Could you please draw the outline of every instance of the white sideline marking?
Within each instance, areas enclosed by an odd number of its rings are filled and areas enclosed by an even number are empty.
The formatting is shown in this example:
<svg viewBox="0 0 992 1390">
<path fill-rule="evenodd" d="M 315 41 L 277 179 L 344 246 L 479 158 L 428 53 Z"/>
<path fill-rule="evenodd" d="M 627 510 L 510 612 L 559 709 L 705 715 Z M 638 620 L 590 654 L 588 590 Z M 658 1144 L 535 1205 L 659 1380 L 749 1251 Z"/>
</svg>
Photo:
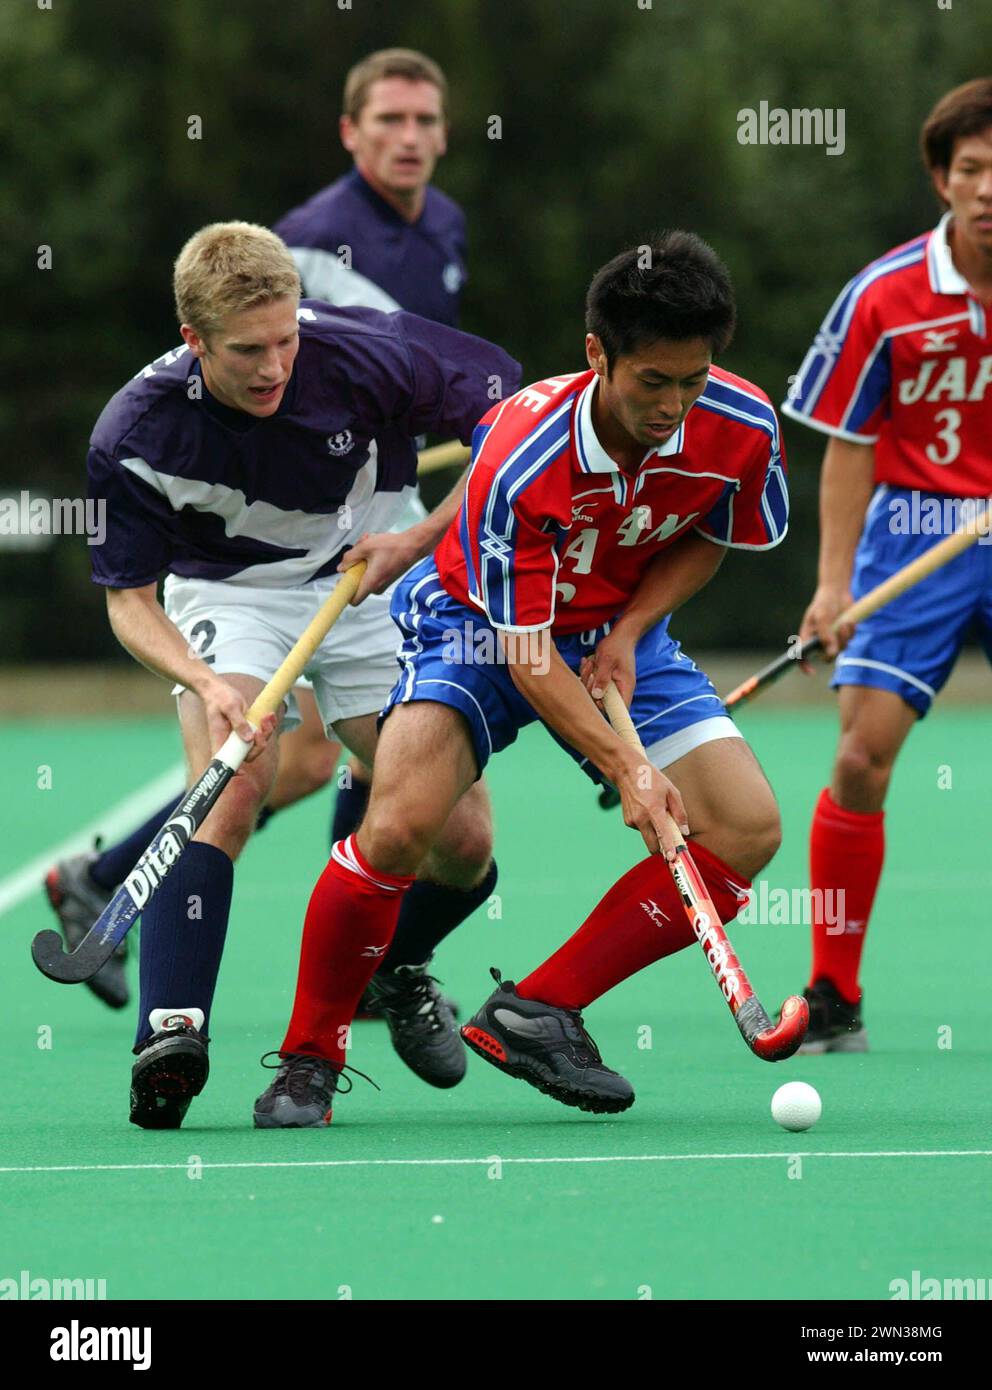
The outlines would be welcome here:
<svg viewBox="0 0 992 1390">
<path fill-rule="evenodd" d="M 806 1151 L 790 1149 L 776 1152 L 700 1153 L 684 1154 L 540 1157 L 505 1157 L 497 1155 L 481 1158 L 285 1160 L 279 1161 L 199 1162 L 197 1166 L 206 1169 L 332 1168 L 339 1167 L 419 1166 L 488 1166 L 497 1161 L 503 1164 L 528 1165 L 600 1163 L 720 1161 L 743 1160 L 779 1160 L 796 1158 L 834 1158 L 843 1159 L 961 1157 L 992 1157 L 992 1150 L 852 1151 Z M 188 1170 L 189 1162 L 172 1163 L 67 1165 L 0 1166 L 0 1173 L 31 1173 Z"/>
<path fill-rule="evenodd" d="M 0 918 L 32 893 L 42 894 L 42 880 L 47 869 L 56 861 L 90 849 L 95 835 L 100 834 L 110 843 L 132 830 L 169 796 L 175 792 L 177 803 L 186 782 L 183 764 L 177 764 L 143 788 L 121 801 L 69 838 L 45 851 L 20 869 L 0 880 Z"/>
</svg>

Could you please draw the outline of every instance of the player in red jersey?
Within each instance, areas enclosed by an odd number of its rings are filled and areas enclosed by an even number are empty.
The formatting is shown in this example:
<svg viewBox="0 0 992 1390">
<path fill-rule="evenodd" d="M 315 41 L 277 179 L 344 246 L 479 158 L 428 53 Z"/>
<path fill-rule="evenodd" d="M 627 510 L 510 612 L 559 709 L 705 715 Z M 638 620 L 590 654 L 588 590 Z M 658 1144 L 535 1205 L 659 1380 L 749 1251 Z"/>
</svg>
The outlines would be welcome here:
<svg viewBox="0 0 992 1390">
<path fill-rule="evenodd" d="M 587 304 L 587 371 L 537 382 L 489 413 L 477 427 L 464 505 L 435 553 L 401 580 L 391 611 L 403 635 L 400 678 L 384 711 L 368 813 L 358 833 L 336 844 L 308 907 L 295 1003 L 277 1078 L 256 1104 L 255 1123 L 266 1128 L 327 1124 L 352 1012 L 378 955 L 387 948 L 403 896 L 461 794 L 479 778 L 490 755 L 512 743 L 521 727 L 537 718 L 595 780 L 609 779 L 620 791 L 626 824 L 639 829 L 650 853 L 615 884 L 572 938 L 517 986 L 503 982 L 462 1034 L 486 1059 L 568 1104 L 599 1111 L 623 1111 L 634 1101 L 628 1082 L 604 1066 L 579 1011 L 634 972 L 695 940 L 661 853 L 674 857 L 665 811 L 693 836 L 693 854 L 723 920 L 733 919 L 753 877 L 780 843 L 778 809 L 761 769 L 706 678 L 668 633 L 668 615 L 709 581 L 728 547 L 768 549 L 785 535 L 787 496 L 776 415 L 763 392 L 711 363 L 728 344 L 734 324 L 733 294 L 724 267 L 700 239 L 678 231 L 614 258 L 593 279 Z M 649 765 L 616 735 L 595 702 L 611 678 L 617 683 L 647 749 Z"/>
<path fill-rule="evenodd" d="M 833 927 L 814 913 L 808 1052 L 866 1050 L 858 969 L 884 854 L 883 807 L 894 764 L 903 742 L 950 674 L 969 626 L 977 619 L 987 649 L 992 651 L 992 580 L 989 550 L 977 545 L 857 627 L 834 636 L 830 626 L 848 604 L 950 533 L 992 484 L 992 81 L 983 78 L 953 90 L 940 100 L 922 127 L 923 159 L 947 212 L 935 230 L 889 252 L 852 279 L 829 312 L 783 410 L 829 435 L 821 481 L 821 532 L 818 586 L 801 624 L 801 637 L 820 636 L 828 658 L 841 652 L 832 684 L 840 688 L 841 735 L 830 787 L 821 793 L 812 822 L 810 860 L 813 904 L 823 904 L 827 887 L 841 894 L 842 917 Z"/>
</svg>

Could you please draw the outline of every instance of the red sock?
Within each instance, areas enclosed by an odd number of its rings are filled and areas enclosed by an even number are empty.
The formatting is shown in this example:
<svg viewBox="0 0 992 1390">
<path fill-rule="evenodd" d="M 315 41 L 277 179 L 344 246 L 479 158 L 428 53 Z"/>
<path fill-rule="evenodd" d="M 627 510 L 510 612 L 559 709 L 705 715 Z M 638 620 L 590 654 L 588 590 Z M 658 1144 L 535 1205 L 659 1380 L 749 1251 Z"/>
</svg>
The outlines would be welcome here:
<svg viewBox="0 0 992 1390">
<path fill-rule="evenodd" d="M 884 861 L 884 812 L 866 813 L 849 811 L 835 804 L 828 789 L 822 790 L 813 817 L 810 840 L 810 879 L 812 890 L 812 938 L 813 960 L 810 984 L 818 978 L 829 979 L 848 1003 L 857 1003 L 861 997 L 858 975 L 867 925 Z"/>
<path fill-rule="evenodd" d="M 632 974 L 694 942 L 695 936 L 665 861 L 658 855 L 653 855 L 635 865 L 608 892 L 579 929 L 558 951 L 516 986 L 521 997 L 537 1000 L 563 1008 L 582 1009 Z M 730 922 L 741 909 L 749 884 L 702 845 L 693 843 L 690 850 L 723 922 Z"/>
<path fill-rule="evenodd" d="M 343 1066 L 348 1028 L 362 994 L 389 945 L 394 932 L 404 892 L 414 881 L 412 877 L 396 876 L 373 869 L 358 850 L 353 835 L 333 846 L 330 861 L 314 888 L 305 917 L 299 972 L 292 1017 L 280 1053 L 299 1052 L 318 1055 Z"/>
</svg>

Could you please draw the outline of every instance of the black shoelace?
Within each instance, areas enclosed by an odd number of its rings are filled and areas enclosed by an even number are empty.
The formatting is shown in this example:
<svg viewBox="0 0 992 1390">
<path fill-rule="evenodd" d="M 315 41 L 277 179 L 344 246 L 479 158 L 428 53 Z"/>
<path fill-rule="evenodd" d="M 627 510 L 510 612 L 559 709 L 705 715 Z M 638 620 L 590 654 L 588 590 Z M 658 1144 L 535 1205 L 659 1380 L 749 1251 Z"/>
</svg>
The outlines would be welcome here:
<svg viewBox="0 0 992 1390">
<path fill-rule="evenodd" d="M 273 1084 L 276 1095 L 286 1094 L 296 1101 L 300 1100 L 308 1087 L 319 1073 L 329 1070 L 335 1075 L 331 1090 L 344 1096 L 354 1087 L 350 1076 L 345 1076 L 346 1071 L 363 1078 L 377 1090 L 381 1089 L 372 1079 L 354 1067 L 343 1064 L 339 1070 L 325 1059 L 308 1054 L 291 1054 L 282 1058 L 278 1051 L 270 1051 L 261 1058 L 261 1065 L 267 1069 L 277 1070 L 277 1076 Z M 270 1063 L 266 1060 L 273 1056 L 275 1061 Z M 347 1087 L 342 1086 L 347 1081 Z"/>
<path fill-rule="evenodd" d="M 441 983 L 434 977 L 427 974 L 410 979 L 406 994 L 395 1004 L 387 997 L 382 1006 L 411 1021 L 419 1018 L 432 1031 L 437 1031 L 444 1026 L 438 1014 L 438 1002 L 437 994 L 431 987 Z"/>
<path fill-rule="evenodd" d="M 566 1035 L 572 1043 L 576 1059 L 581 1065 L 588 1065 L 592 1063 L 602 1065 L 602 1059 L 597 1046 L 585 1028 L 581 1014 L 573 1011 L 565 1011 L 568 1022 L 563 1026 Z"/>
</svg>

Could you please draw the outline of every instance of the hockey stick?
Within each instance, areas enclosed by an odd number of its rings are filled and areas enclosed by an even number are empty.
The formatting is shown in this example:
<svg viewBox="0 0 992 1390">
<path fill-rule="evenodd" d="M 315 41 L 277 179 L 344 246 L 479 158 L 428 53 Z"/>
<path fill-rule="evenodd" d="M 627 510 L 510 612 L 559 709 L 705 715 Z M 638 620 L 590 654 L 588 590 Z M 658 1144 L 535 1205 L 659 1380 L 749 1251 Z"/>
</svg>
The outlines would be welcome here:
<svg viewBox="0 0 992 1390">
<path fill-rule="evenodd" d="M 795 995 L 788 997 L 782 1005 L 779 1022 L 773 1023 L 758 999 L 741 965 L 689 850 L 674 820 L 669 817 L 669 824 L 677 843 L 677 859 L 668 865 L 690 923 L 745 1042 L 754 1055 L 769 1061 L 783 1060 L 794 1054 L 803 1041 L 810 1021 L 807 1000 Z M 603 703 L 612 726 L 620 737 L 649 761 L 626 706 L 612 680 L 606 687 Z"/>
<path fill-rule="evenodd" d="M 942 567 L 984 536 L 989 535 L 992 524 L 992 508 L 987 508 L 977 517 L 968 519 L 951 535 L 905 566 L 845 609 L 832 624 L 832 630 L 861 621 Z M 803 643 L 798 651 L 788 651 L 748 678 L 725 698 L 724 705 L 729 710 L 746 702 L 794 667 L 822 648 L 822 640 L 815 636 Z"/>
<path fill-rule="evenodd" d="M 66 953 L 60 933 L 50 929 L 38 932 L 31 945 L 32 957 L 40 972 L 56 982 L 71 984 L 87 980 L 104 965 L 184 851 L 253 746 L 232 731 L 192 789 L 181 800 L 74 952 Z M 367 564 L 363 560 L 347 570 L 273 676 L 248 709 L 245 721 L 257 728 L 264 716 L 275 713 L 315 652 L 356 591 Z"/>
<path fill-rule="evenodd" d="M 457 441 L 452 441 L 425 449 L 418 454 L 418 476 L 424 476 L 437 471 L 467 463 L 471 455 L 471 449 Z"/>
</svg>

